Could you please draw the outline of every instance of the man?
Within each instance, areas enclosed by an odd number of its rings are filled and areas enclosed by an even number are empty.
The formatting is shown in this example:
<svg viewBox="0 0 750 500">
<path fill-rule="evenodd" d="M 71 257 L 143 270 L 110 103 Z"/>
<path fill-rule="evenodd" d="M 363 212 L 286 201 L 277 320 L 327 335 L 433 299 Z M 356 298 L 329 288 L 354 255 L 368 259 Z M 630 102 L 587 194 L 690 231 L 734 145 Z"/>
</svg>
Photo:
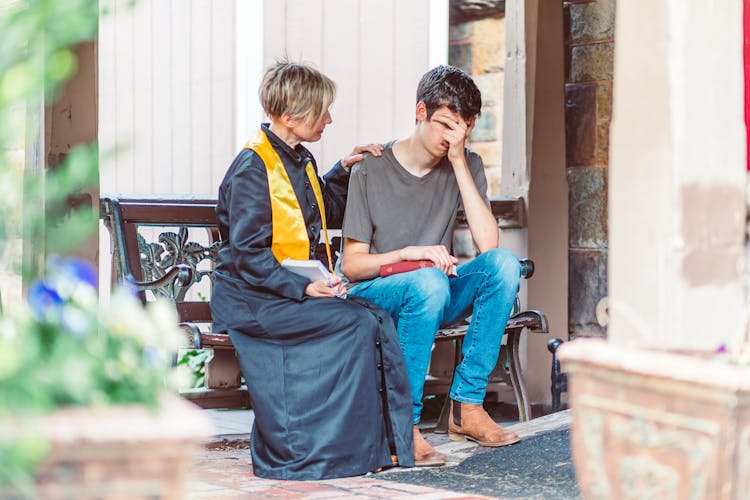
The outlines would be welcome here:
<svg viewBox="0 0 750 500">
<path fill-rule="evenodd" d="M 472 78 L 455 67 L 439 66 L 427 72 L 422 78 L 417 89 L 416 124 L 411 136 L 386 144 L 380 157 L 368 156 L 352 169 L 347 206 L 343 225 L 344 247 L 341 271 L 350 282 L 350 294 L 365 297 L 387 310 L 394 319 L 407 366 L 413 401 L 414 444 L 415 460 L 421 464 L 442 465 L 446 459 L 424 440 L 416 425 L 420 421 L 423 387 L 435 334 L 439 327 L 473 316 L 463 344 L 463 359 L 456 371 L 450 393 L 449 437 L 453 440 L 473 440 L 484 446 L 502 446 L 518 442 L 518 436 L 496 424 L 482 407 L 489 375 L 497 362 L 502 336 L 519 287 L 520 265 L 516 256 L 498 247 L 498 228 L 487 198 L 487 184 L 481 158 L 464 146 L 481 108 L 481 95 Z M 480 254 L 469 262 L 456 266 L 458 260 L 451 254 L 454 222 L 459 207 L 464 209 L 471 234 Z M 434 266 L 382 277 L 379 268 L 404 261 L 428 261 Z"/>
</svg>

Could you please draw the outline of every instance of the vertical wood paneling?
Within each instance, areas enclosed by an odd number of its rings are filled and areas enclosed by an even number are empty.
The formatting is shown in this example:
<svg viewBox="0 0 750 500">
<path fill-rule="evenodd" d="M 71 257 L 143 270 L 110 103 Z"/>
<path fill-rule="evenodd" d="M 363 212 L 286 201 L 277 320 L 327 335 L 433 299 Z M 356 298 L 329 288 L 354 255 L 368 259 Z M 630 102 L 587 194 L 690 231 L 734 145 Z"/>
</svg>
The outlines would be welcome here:
<svg viewBox="0 0 750 500">
<path fill-rule="evenodd" d="M 190 192 L 198 192 L 207 189 L 211 185 L 210 170 L 211 144 L 212 136 L 211 132 L 212 124 L 210 118 L 213 105 L 211 88 L 212 80 L 212 17 L 211 0 L 191 0 L 192 4 L 190 26 L 191 49 L 189 56 L 191 63 L 189 78 L 190 82 L 190 155 Z"/>
<path fill-rule="evenodd" d="M 393 47 L 392 59 L 393 77 L 392 121 L 391 128 L 396 137 L 402 137 L 407 135 L 414 129 L 415 108 L 416 104 L 415 99 L 416 88 L 420 78 L 429 67 L 429 24 L 425 22 L 413 22 L 418 19 L 424 19 L 429 11 L 429 0 L 412 0 L 408 2 L 399 2 L 397 11 L 394 16 L 394 38 L 396 42 Z"/>
<path fill-rule="evenodd" d="M 360 49 L 359 59 L 362 63 L 359 69 L 358 78 L 360 100 L 359 104 L 360 114 L 358 127 L 360 139 L 364 142 L 383 142 L 391 139 L 393 134 L 394 69 L 398 67 L 393 60 L 393 54 L 397 51 L 394 47 L 394 20 L 396 13 L 393 0 L 361 0 Z"/>
<path fill-rule="evenodd" d="M 119 191 L 130 192 L 135 191 L 134 137 L 134 55 L 133 38 L 134 30 L 133 13 L 129 0 L 116 0 L 113 2 L 117 25 L 115 31 L 116 35 L 115 46 L 117 63 L 114 74 L 115 84 L 115 114 L 114 119 L 116 138 L 116 186 Z"/>
<path fill-rule="evenodd" d="M 98 135 L 100 154 L 100 192 L 111 192 L 115 190 L 116 183 L 115 174 L 117 166 L 113 153 L 116 145 L 116 129 L 114 125 L 116 117 L 116 81 L 115 76 L 117 59 L 115 50 L 116 30 L 116 22 L 113 10 L 109 9 L 100 16 L 98 39 L 99 63 L 99 69 L 98 108 L 99 112 L 98 127 Z"/>
<path fill-rule="evenodd" d="M 136 192 L 151 192 L 153 188 L 153 168 L 148 168 L 152 165 L 153 139 L 153 118 L 154 106 L 152 89 L 153 63 L 152 41 L 153 35 L 151 9 L 152 0 L 141 0 L 131 7 L 133 15 L 133 123 L 134 129 L 132 145 L 133 165 L 134 170 L 133 187 Z"/>
<path fill-rule="evenodd" d="M 323 20 L 323 0 L 287 0 L 286 13 L 286 33 L 285 50 L 286 54 L 291 60 L 311 63 L 318 69 L 325 72 L 323 57 L 322 42 L 324 37 Z M 312 153 L 322 169 L 327 168 L 327 160 L 323 157 L 321 145 L 327 138 L 325 134 L 323 139 L 315 143 L 304 144 Z"/>
<path fill-rule="evenodd" d="M 310 61 L 318 65 L 322 64 L 322 39 L 325 34 L 323 30 L 323 0 L 286 0 L 286 30 L 285 49 L 288 56 L 293 60 L 299 60 Z"/>
<path fill-rule="evenodd" d="M 236 108 L 238 92 L 246 92 L 246 106 L 258 109 L 256 81 L 245 83 L 246 89 L 237 88 L 236 62 L 241 53 L 261 50 L 242 41 L 248 38 L 235 36 L 235 18 L 240 0 L 140 0 L 133 11 L 130 0 L 117 0 L 112 12 L 100 24 L 100 142 L 104 161 L 109 148 L 120 146 L 112 169 L 103 162 L 101 187 L 103 192 L 214 193 L 236 150 L 235 128 L 247 111 Z M 263 66 L 268 67 L 279 55 L 311 62 L 337 82 L 338 92 L 332 111 L 334 121 L 319 144 L 310 145 L 323 171 L 358 143 L 389 140 L 407 134 L 413 124 L 413 95 L 418 78 L 428 68 L 429 0 L 394 1 L 390 0 L 264 0 L 263 4 Z M 261 0 L 241 5 L 256 10 Z"/>
<path fill-rule="evenodd" d="M 192 1 L 178 0 L 172 0 L 172 27 L 171 34 L 172 44 L 171 63 L 172 81 L 170 109 L 167 111 L 171 113 L 173 130 L 171 147 L 173 155 L 170 186 L 165 186 L 167 192 L 180 193 L 190 193 L 192 185 L 190 178 L 192 170 L 192 138 L 191 131 L 192 107 L 193 101 L 191 93 L 191 55 L 193 46 L 200 43 L 192 38 L 191 27 Z"/>
<path fill-rule="evenodd" d="M 411 0 L 407 2 L 385 0 L 265 0 L 264 5 L 264 60 L 267 67 L 276 57 L 287 54 L 291 59 L 311 61 L 338 84 L 337 99 L 332 109 L 334 122 L 319 143 L 307 145 L 317 157 L 322 172 L 356 144 L 386 141 L 406 134 L 413 128 L 414 94 L 419 77 L 429 68 L 429 0 Z"/>
<path fill-rule="evenodd" d="M 264 68 L 270 65 L 278 57 L 285 54 L 286 48 L 286 41 L 287 25 L 286 20 L 287 0 L 264 0 L 263 7 L 263 11 L 264 43 L 263 47 L 264 55 Z"/>
<path fill-rule="evenodd" d="M 172 119 L 172 95 L 173 79 L 171 58 L 173 41 L 171 34 L 173 19 L 170 1 L 160 0 L 152 0 L 152 26 L 155 34 L 152 38 L 152 79 L 153 85 L 151 93 L 154 147 L 152 154 L 152 162 L 149 167 L 153 183 L 153 192 L 169 192 L 172 181 L 173 149 L 173 138 L 177 126 Z"/>
<path fill-rule="evenodd" d="M 112 154 L 114 150 L 116 141 L 116 131 L 113 125 L 116 114 L 115 98 L 116 94 L 115 82 L 116 54 L 115 50 L 116 26 L 114 12 L 110 9 L 100 15 L 98 38 L 99 66 L 98 111 L 98 136 L 100 155 L 100 192 L 113 192 L 116 188 L 115 178 L 116 160 Z M 99 268 L 100 300 L 106 300 L 109 290 L 106 284 L 111 282 L 111 253 L 112 249 L 108 232 L 100 222 L 99 233 L 99 249 L 100 263 Z"/>
<path fill-rule="evenodd" d="M 235 48 L 235 58 L 233 66 L 234 101 L 232 106 L 235 114 L 234 152 L 238 150 L 246 143 L 249 136 L 256 130 L 264 115 L 258 101 L 257 90 L 263 72 L 264 62 L 264 9 L 263 0 L 235 0 L 233 16 L 234 20 L 234 39 L 232 43 Z"/>
<path fill-rule="evenodd" d="M 360 116 L 359 109 L 359 87 L 353 83 L 353 76 L 359 74 L 362 63 L 359 57 L 359 48 L 360 14 L 359 1 L 345 0 L 328 0 L 325 4 L 326 15 L 325 26 L 326 35 L 323 39 L 324 72 L 337 83 L 337 97 L 331 109 L 333 123 L 327 129 L 322 146 L 322 155 L 318 160 L 321 173 L 326 171 L 359 141 L 358 126 Z"/>
<path fill-rule="evenodd" d="M 212 65 L 211 82 L 210 137 L 212 146 L 207 167 L 210 177 L 210 184 L 201 188 L 202 193 L 216 193 L 223 176 L 235 153 L 234 140 L 235 134 L 232 129 L 235 125 L 235 119 L 234 84 L 235 40 L 233 27 L 235 15 L 234 3 L 223 0 L 212 0 L 211 55 Z M 238 50 L 257 50 L 257 47 L 242 47 Z"/>
</svg>

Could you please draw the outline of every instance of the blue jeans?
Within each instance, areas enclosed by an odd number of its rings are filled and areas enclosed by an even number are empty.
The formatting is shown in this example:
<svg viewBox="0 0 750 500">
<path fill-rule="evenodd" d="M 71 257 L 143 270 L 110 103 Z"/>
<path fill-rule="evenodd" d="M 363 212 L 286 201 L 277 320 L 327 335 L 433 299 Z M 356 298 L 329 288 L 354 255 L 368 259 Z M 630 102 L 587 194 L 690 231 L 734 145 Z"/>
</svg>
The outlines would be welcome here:
<svg viewBox="0 0 750 500">
<path fill-rule="evenodd" d="M 490 374 L 496 365 L 502 338 L 520 283 L 520 266 L 518 258 L 511 252 L 498 248 L 483 253 L 457 268 L 458 277 L 449 278 L 437 268 L 425 268 L 358 283 L 350 289 L 349 293 L 367 298 L 389 312 L 394 320 L 406 363 L 413 401 L 413 423 L 419 423 L 422 406 L 423 386 L 429 363 L 435 335 L 439 327 L 448 325 L 471 316 L 472 318 L 463 343 L 463 359 L 456 370 L 449 397 L 460 402 L 482 404 Z"/>
</svg>

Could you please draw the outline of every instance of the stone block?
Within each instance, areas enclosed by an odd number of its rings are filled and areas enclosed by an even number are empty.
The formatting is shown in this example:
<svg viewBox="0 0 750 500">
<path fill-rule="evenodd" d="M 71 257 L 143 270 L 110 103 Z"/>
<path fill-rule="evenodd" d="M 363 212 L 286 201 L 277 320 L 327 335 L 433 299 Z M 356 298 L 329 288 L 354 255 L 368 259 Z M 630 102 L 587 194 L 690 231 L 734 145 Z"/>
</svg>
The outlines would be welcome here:
<svg viewBox="0 0 750 500">
<path fill-rule="evenodd" d="M 593 83 L 584 85 L 566 85 L 565 119 L 566 117 L 566 152 L 567 166 L 590 166 L 595 164 L 596 126 L 596 87 Z"/>
<path fill-rule="evenodd" d="M 472 45 L 469 43 L 462 43 L 460 44 L 451 44 L 449 48 L 449 64 L 459 68 L 470 74 L 472 73 Z"/>
<path fill-rule="evenodd" d="M 612 80 L 613 76 L 613 53 L 614 45 L 612 42 L 589 45 L 576 46 L 572 48 L 571 59 L 570 82 L 578 82 Z"/>
<path fill-rule="evenodd" d="M 605 249 L 608 245 L 608 182 L 607 178 L 608 168 L 569 168 L 567 174 L 569 193 L 569 244 L 571 248 L 582 249 Z"/>
<path fill-rule="evenodd" d="M 574 340 L 580 338 L 591 338 L 606 339 L 607 337 L 606 332 L 602 329 L 598 330 L 594 330 L 590 331 L 586 330 L 582 330 L 569 333 L 569 340 Z"/>
<path fill-rule="evenodd" d="M 480 91 L 482 96 L 482 101 L 483 107 L 490 107 L 502 103 L 504 87 L 504 72 L 481 74 L 473 77 L 473 79 Z"/>
<path fill-rule="evenodd" d="M 466 227 L 458 228 L 454 231 L 453 244 L 453 254 L 462 262 L 463 262 L 476 256 L 477 252 L 470 231 L 467 226 Z"/>
<path fill-rule="evenodd" d="M 594 41 L 611 40 L 614 36 L 615 12 L 615 0 L 599 0 L 595 2 L 582 4 L 572 4 L 569 6 L 570 24 L 570 39 L 572 43 L 582 43 Z"/>
<path fill-rule="evenodd" d="M 490 167 L 485 169 L 485 172 L 488 184 L 488 196 L 500 196 L 501 192 L 501 175 L 502 171 L 501 167 L 497 166 L 498 167 Z"/>
<path fill-rule="evenodd" d="M 596 115 L 598 120 L 610 120 L 612 115 L 612 82 L 599 82 L 597 85 L 596 96 L 597 94 L 596 103 Z"/>
<path fill-rule="evenodd" d="M 570 23 L 570 7 L 567 3 L 563 3 L 563 31 L 564 43 L 567 47 L 570 43 L 571 32 Z"/>
<path fill-rule="evenodd" d="M 503 17 L 505 14 L 505 8 L 506 0 L 451 0 L 449 7 L 449 23 L 457 23 L 475 20 L 480 20 L 490 18 Z"/>
<path fill-rule="evenodd" d="M 610 121 L 602 121 L 597 124 L 597 135 L 596 158 L 596 163 L 601 166 L 609 166 L 609 143 Z"/>
<path fill-rule="evenodd" d="M 472 35 L 473 22 L 464 22 L 462 23 L 452 24 L 449 28 L 449 40 L 452 44 L 452 42 L 457 42 L 468 41 Z"/>
<path fill-rule="evenodd" d="M 493 18 L 474 22 L 472 41 L 472 50 L 473 74 L 480 75 L 486 73 L 492 73 L 504 70 L 505 64 L 505 39 L 506 35 L 505 24 L 505 18 Z"/>
<path fill-rule="evenodd" d="M 495 141 L 493 142 L 481 142 L 471 143 L 468 147 L 481 156 L 486 170 L 496 167 L 500 167 L 502 163 L 502 141 Z"/>
<path fill-rule="evenodd" d="M 498 137 L 497 130 L 497 118 L 494 112 L 489 112 L 489 109 L 488 112 L 483 112 L 476 121 L 476 124 L 469 137 L 472 142 L 496 141 Z"/>
<path fill-rule="evenodd" d="M 571 336 L 577 336 L 579 332 L 588 336 L 604 332 L 603 328 L 599 325 L 596 319 L 596 307 L 599 301 L 607 295 L 608 282 L 607 277 L 607 250 L 580 250 L 570 249 L 569 255 L 568 316 L 568 328 Z"/>
</svg>

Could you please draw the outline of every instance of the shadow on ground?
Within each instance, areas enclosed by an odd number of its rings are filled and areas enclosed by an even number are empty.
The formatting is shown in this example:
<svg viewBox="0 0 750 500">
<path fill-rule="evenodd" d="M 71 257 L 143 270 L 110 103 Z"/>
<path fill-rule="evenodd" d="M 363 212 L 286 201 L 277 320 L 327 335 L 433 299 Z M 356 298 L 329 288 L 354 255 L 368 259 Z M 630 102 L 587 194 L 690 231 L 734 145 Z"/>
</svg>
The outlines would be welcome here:
<svg viewBox="0 0 750 500">
<path fill-rule="evenodd" d="M 580 495 L 576 483 L 570 450 L 569 430 L 565 429 L 542 433 L 525 439 L 515 445 L 487 450 L 466 459 L 457 466 L 425 469 L 413 469 L 401 472 L 371 476 L 378 479 L 418 485 L 428 484 L 432 487 L 504 498 L 531 499 L 579 499 Z"/>
</svg>

